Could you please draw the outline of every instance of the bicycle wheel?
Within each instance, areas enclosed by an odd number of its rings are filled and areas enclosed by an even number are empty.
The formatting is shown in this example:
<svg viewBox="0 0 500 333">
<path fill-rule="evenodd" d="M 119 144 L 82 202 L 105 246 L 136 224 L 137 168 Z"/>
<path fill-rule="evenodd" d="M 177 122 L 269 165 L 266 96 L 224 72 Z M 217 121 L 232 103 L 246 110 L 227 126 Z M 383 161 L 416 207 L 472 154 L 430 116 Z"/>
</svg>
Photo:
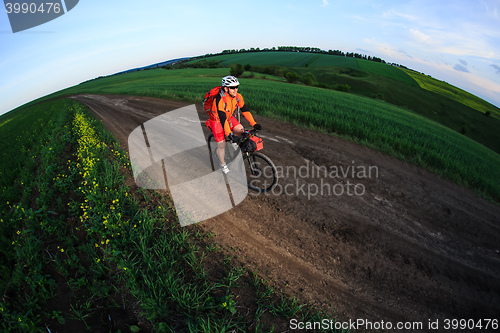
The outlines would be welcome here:
<svg viewBox="0 0 500 333">
<path fill-rule="evenodd" d="M 266 155 L 256 152 L 243 155 L 246 172 L 248 187 L 256 192 L 263 193 L 270 191 L 276 186 L 278 181 L 277 170 L 274 164 Z"/>
<path fill-rule="evenodd" d="M 213 134 L 210 134 L 207 139 L 207 144 L 209 152 L 210 159 L 212 170 L 212 171 L 216 171 L 215 170 L 216 163 L 214 158 L 216 149 L 216 145 Z"/>
</svg>

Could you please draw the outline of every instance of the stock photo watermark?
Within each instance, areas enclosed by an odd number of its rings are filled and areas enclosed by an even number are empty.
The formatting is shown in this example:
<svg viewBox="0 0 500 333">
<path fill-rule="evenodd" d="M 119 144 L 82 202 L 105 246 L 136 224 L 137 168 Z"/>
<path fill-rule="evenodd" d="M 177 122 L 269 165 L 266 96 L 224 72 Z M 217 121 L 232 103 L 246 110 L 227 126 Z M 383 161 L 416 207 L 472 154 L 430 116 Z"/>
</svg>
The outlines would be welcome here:
<svg viewBox="0 0 500 333">
<path fill-rule="evenodd" d="M 363 196 L 366 192 L 366 187 L 363 183 L 363 180 L 379 178 L 379 168 L 375 166 L 356 165 L 355 161 L 351 161 L 351 165 L 318 165 L 308 160 L 305 164 L 300 166 L 276 166 L 278 176 L 282 181 L 278 184 L 270 191 L 262 194 L 267 195 L 303 196 L 310 200 L 314 197 L 319 196 Z M 265 167 L 261 171 L 267 178 L 272 172 L 271 167 Z M 256 193 L 250 192 L 251 195 L 260 195 Z M 251 176 L 249 182 L 253 181 Z"/>
<path fill-rule="evenodd" d="M 13 33 L 23 31 L 40 25 L 46 23 L 59 17 L 70 11 L 78 4 L 79 0 L 23 0 L 19 1 L 15 0 L 4 0 L 5 9 L 9 19 L 11 28 Z"/>
<path fill-rule="evenodd" d="M 469 331 L 477 329 L 482 330 L 498 330 L 499 326 L 498 319 L 429 319 L 422 321 L 417 321 L 395 322 L 380 320 L 374 321 L 366 319 L 360 319 L 345 321 L 337 321 L 326 319 L 321 320 L 323 321 L 309 322 L 300 321 L 297 319 L 290 319 L 289 324 L 290 330 L 332 330 L 378 330 L 389 331 L 393 330 L 397 331 L 408 330 L 414 331 L 453 330 L 458 330 Z"/>
<path fill-rule="evenodd" d="M 272 164 L 263 164 L 247 156 L 246 164 L 239 148 L 233 158 L 227 163 L 231 172 L 223 174 L 216 160 L 216 147 L 209 148 L 194 104 L 164 114 L 149 120 L 132 131 L 128 139 L 129 153 L 135 181 L 138 187 L 155 190 L 168 190 L 174 203 L 180 224 L 184 226 L 203 221 L 228 211 L 243 201 L 249 195 L 303 196 L 309 200 L 315 197 L 363 196 L 366 192 L 365 181 L 377 179 L 379 175 L 378 166 L 357 165 L 355 161 L 342 165 L 319 165 L 308 160 L 302 165 L 276 166 Z M 273 188 L 268 191 L 249 191 L 253 184 L 255 188 Z M 261 179 L 274 179 L 274 184 L 265 184 Z M 278 185 L 273 176 L 273 172 L 277 173 Z"/>
</svg>

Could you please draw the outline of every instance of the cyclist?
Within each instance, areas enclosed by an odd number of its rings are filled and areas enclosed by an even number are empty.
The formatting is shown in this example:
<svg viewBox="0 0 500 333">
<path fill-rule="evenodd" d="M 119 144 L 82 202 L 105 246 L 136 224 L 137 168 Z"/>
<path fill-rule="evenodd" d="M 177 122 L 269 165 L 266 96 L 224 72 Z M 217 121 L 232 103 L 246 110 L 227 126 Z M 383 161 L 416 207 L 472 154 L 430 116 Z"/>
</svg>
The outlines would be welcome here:
<svg viewBox="0 0 500 333">
<path fill-rule="evenodd" d="M 217 153 L 221 168 L 224 174 L 228 174 L 229 170 L 224 160 L 226 143 L 225 142 L 225 135 L 229 138 L 236 149 L 244 132 L 243 127 L 234 116 L 239 110 L 252 126 L 257 130 L 262 130 L 261 124 L 257 124 L 245 103 L 240 93 L 238 93 L 239 83 L 238 79 L 233 76 L 226 76 L 222 78 L 222 87 L 219 93 L 214 99 L 210 116 L 208 123 L 209 127 L 212 131 L 218 146 Z"/>
</svg>

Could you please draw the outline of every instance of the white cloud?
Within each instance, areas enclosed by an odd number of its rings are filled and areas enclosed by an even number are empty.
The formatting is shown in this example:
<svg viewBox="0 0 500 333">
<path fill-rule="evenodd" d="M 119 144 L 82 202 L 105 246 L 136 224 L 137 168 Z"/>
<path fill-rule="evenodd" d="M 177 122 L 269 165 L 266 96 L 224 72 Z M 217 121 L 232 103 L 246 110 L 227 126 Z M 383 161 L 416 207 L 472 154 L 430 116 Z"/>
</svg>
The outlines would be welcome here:
<svg viewBox="0 0 500 333">
<path fill-rule="evenodd" d="M 436 41 L 435 41 L 428 35 L 416 29 L 410 29 L 410 33 L 414 40 L 418 42 L 429 44 L 436 44 Z"/>
<path fill-rule="evenodd" d="M 486 1 L 488 0 L 482 0 L 484 1 L 480 1 L 480 2 L 484 8 L 485 11 L 488 16 L 494 18 L 492 19 L 499 20 L 500 22 L 500 18 L 498 8 L 498 1 L 495 0 L 491 1 L 493 0 Z"/>
<path fill-rule="evenodd" d="M 459 56 L 460 55 L 472 56 L 489 59 L 498 59 L 500 55 L 500 40 L 499 11 L 499 0 L 480 0 L 480 3 L 466 1 L 456 5 L 451 5 L 447 3 L 432 0 L 424 1 L 419 0 L 381 5 L 377 8 L 382 7 L 380 11 L 373 11 L 373 15 L 367 15 L 364 21 L 375 26 L 386 28 L 386 39 L 405 48 Z M 401 38 L 398 43 L 395 38 Z M 382 38 L 380 33 L 378 38 Z"/>
<path fill-rule="evenodd" d="M 398 19 L 403 19 L 409 21 L 418 21 L 420 17 L 410 14 L 409 14 L 394 10 L 395 9 L 390 9 L 390 10 L 383 12 L 381 16 L 384 19 L 391 19 L 389 20 Z"/>
<path fill-rule="evenodd" d="M 432 47 L 431 52 L 458 56 L 472 56 L 480 58 L 491 59 L 498 58 L 500 50 L 494 45 L 488 42 L 488 39 L 480 32 L 476 32 L 473 28 L 460 30 L 448 31 L 429 29 L 423 31 L 418 29 L 409 29 L 409 39 L 405 42 L 414 49 L 422 49 L 428 47 Z"/>
<path fill-rule="evenodd" d="M 375 48 L 377 56 L 381 57 L 381 58 L 390 62 L 398 61 L 402 61 L 414 58 L 400 48 L 392 45 L 391 44 L 378 41 L 376 38 L 370 38 L 368 39 L 364 39 L 364 42 L 370 45 Z M 384 56 L 391 58 L 391 60 L 387 59 L 384 59 Z"/>
</svg>

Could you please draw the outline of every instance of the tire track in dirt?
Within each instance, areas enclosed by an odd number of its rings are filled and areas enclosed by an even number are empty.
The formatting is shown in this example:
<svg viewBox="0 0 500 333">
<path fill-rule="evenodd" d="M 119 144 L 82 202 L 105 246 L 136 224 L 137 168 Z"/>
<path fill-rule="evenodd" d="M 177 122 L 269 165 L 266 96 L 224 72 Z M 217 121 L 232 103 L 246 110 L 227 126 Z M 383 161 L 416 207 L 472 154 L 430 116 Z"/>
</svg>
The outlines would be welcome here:
<svg viewBox="0 0 500 333">
<path fill-rule="evenodd" d="M 263 125 L 264 151 L 282 171 L 279 186 L 280 192 L 257 196 L 251 193 L 240 205 L 227 212 L 200 224 L 204 229 L 215 233 L 217 241 L 238 256 L 248 266 L 273 279 L 282 288 L 321 307 L 335 309 L 340 319 L 365 319 L 373 321 L 422 321 L 448 318 L 481 319 L 498 317 L 500 306 L 500 207 L 479 198 L 472 192 L 419 168 L 339 138 L 293 126 L 293 125 L 256 116 L 256 120 Z M 144 122 L 161 114 L 188 105 L 184 103 L 146 97 L 81 95 L 74 98 L 88 105 L 94 113 L 115 136 L 126 150 L 129 133 Z M 371 166 L 378 173 L 363 177 L 351 169 L 368 171 Z M 363 195 L 347 194 L 348 189 L 363 189 Z M 200 120 L 207 118 L 198 106 Z M 305 189 L 318 189 L 315 196 Z M 345 191 L 337 196 L 332 189 Z"/>
</svg>

